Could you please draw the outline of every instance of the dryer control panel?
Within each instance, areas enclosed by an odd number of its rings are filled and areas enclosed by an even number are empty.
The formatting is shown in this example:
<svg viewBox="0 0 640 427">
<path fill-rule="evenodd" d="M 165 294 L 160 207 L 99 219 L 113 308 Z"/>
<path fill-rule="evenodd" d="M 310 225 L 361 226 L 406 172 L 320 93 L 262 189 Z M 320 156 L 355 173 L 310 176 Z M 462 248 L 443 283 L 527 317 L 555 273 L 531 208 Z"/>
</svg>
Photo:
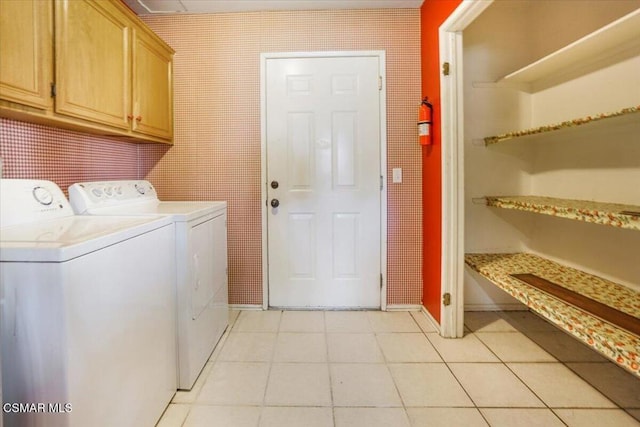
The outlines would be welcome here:
<svg viewBox="0 0 640 427">
<path fill-rule="evenodd" d="M 110 181 L 88 182 L 76 183 L 69 187 L 69 196 L 72 207 L 76 214 L 86 214 L 90 209 L 113 207 L 142 202 L 154 202 L 158 201 L 157 192 L 150 182 L 145 180 L 121 180 L 119 181 Z"/>
</svg>

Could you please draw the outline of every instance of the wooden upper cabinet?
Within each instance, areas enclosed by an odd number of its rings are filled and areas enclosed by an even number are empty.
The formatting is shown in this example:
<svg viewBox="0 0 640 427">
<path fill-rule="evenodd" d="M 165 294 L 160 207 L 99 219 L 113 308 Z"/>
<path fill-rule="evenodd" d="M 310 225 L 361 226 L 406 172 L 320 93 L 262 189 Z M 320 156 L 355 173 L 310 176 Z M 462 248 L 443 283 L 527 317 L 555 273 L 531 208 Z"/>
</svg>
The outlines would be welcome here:
<svg viewBox="0 0 640 427">
<path fill-rule="evenodd" d="M 172 65 L 173 52 L 157 40 L 155 36 L 141 28 L 133 29 L 133 84 L 133 132 L 144 134 L 166 139 L 171 139 L 173 135 L 173 108 Z"/>
<path fill-rule="evenodd" d="M 53 103 L 51 96 L 51 85 L 53 81 L 53 63 L 52 2 L 36 0 L 0 0 L 0 52 L 2 52 L 0 62 L 0 99 L 14 103 L 45 110 L 51 108 Z"/>
<path fill-rule="evenodd" d="M 131 109 L 130 105 L 131 57 L 130 42 L 131 20 L 113 2 L 88 0 L 83 1 L 71 0 L 60 0 L 55 2 L 56 32 L 55 36 L 56 54 L 56 97 L 55 112 L 123 129 L 130 129 Z"/>
<path fill-rule="evenodd" d="M 0 116 L 85 132 L 122 137 L 131 140 L 171 143 L 173 136 L 173 99 L 172 68 L 173 50 L 157 36 L 120 0 L 0 0 Z"/>
</svg>

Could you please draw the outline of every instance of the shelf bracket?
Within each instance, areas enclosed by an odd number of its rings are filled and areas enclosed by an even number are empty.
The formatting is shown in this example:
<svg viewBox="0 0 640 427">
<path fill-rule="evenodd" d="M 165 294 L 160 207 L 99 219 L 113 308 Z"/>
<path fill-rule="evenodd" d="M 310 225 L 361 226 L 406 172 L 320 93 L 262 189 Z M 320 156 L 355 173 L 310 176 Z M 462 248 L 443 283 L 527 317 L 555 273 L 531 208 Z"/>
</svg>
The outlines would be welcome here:
<svg viewBox="0 0 640 427">
<path fill-rule="evenodd" d="M 471 199 L 472 203 L 478 205 L 487 205 L 487 197 L 476 197 Z"/>
</svg>

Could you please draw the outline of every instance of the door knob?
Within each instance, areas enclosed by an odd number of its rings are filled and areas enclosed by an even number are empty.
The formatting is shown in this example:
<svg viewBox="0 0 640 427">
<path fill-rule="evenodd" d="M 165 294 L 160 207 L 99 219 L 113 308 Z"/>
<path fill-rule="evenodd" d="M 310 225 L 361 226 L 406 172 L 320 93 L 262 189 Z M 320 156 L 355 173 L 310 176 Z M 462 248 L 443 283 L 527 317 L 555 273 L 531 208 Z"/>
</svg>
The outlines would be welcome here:
<svg viewBox="0 0 640 427">
<path fill-rule="evenodd" d="M 273 208 L 277 208 L 278 207 L 280 203 L 278 199 L 272 199 L 270 203 Z"/>
<path fill-rule="evenodd" d="M 279 187 L 279 183 L 277 181 L 273 181 L 270 183 L 271 187 L 271 188 L 276 189 Z"/>
</svg>

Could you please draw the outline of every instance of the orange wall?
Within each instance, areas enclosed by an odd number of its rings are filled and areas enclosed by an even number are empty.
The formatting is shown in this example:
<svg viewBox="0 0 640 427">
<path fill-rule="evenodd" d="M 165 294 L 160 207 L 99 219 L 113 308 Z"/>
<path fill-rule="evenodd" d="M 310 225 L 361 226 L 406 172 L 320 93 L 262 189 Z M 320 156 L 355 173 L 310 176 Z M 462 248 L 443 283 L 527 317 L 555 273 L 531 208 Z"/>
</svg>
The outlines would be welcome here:
<svg viewBox="0 0 640 427">
<path fill-rule="evenodd" d="M 420 98 L 420 13 L 418 9 L 358 10 L 258 12 L 195 15 L 169 15 L 145 17 L 145 22 L 176 51 L 174 62 L 175 88 L 175 144 L 156 165 L 157 151 L 150 153 L 150 160 L 146 161 L 151 146 L 141 147 L 141 163 L 151 166 L 148 176 L 164 199 L 198 199 L 227 200 L 229 208 L 228 238 L 229 244 L 229 299 L 234 304 L 262 304 L 261 184 L 260 95 L 260 52 L 350 50 L 385 50 L 387 63 L 387 140 L 388 216 L 387 299 L 389 304 L 420 304 L 422 299 L 422 166 L 415 128 L 415 110 Z M 391 168 L 403 168 L 403 184 L 391 183 Z"/>
<path fill-rule="evenodd" d="M 441 177 L 440 82 L 439 44 L 438 31 L 440 26 L 462 1 L 460 0 L 425 0 L 421 8 L 421 59 L 422 81 L 422 96 L 428 96 L 434 107 L 433 145 L 422 149 L 422 165 L 423 169 L 422 178 L 423 212 L 423 304 L 432 316 L 439 322 L 441 313 L 441 228 L 442 224 L 441 209 Z"/>
</svg>

